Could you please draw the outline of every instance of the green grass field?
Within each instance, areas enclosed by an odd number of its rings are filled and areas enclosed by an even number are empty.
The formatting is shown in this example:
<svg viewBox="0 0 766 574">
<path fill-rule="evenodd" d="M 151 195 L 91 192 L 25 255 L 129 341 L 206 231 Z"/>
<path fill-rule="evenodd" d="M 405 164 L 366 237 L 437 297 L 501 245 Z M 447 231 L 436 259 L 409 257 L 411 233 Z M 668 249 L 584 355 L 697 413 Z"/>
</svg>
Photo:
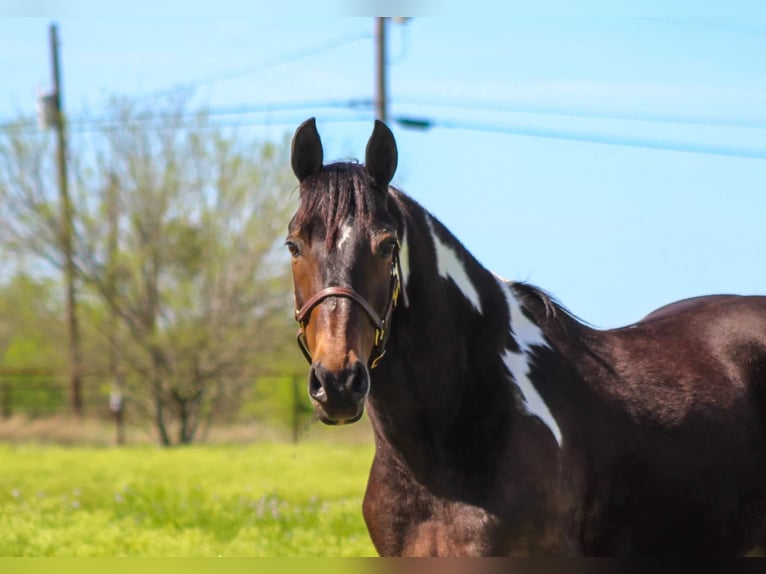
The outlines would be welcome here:
<svg viewBox="0 0 766 574">
<path fill-rule="evenodd" d="M 371 556 L 375 554 L 361 516 L 361 503 L 373 451 L 372 446 L 312 442 L 299 445 L 263 444 L 248 446 L 199 446 L 166 450 L 148 446 L 121 448 L 68 447 L 37 445 L 0 445 L 0 556 L 168 556 L 205 557 L 228 556 Z"/>
</svg>

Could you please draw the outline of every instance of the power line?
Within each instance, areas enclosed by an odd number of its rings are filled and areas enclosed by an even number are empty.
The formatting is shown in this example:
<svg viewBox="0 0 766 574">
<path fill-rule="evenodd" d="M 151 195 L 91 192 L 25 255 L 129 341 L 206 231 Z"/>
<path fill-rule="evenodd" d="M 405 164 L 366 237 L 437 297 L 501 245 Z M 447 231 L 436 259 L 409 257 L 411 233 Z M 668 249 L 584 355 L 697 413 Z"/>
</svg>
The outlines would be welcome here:
<svg viewBox="0 0 766 574">
<path fill-rule="evenodd" d="M 305 119 L 305 115 L 298 116 L 289 114 L 303 110 L 312 114 L 321 109 L 334 109 L 341 114 L 327 114 L 321 119 L 325 123 L 349 123 L 370 122 L 373 116 L 373 104 L 368 98 L 358 99 L 296 102 L 281 104 L 243 105 L 218 107 L 208 110 L 202 115 L 213 120 L 203 124 L 198 123 L 200 113 L 172 114 L 161 114 L 132 118 L 131 122 L 147 129 L 167 129 L 167 119 L 173 119 L 178 121 L 174 127 L 180 129 L 212 129 L 246 127 L 268 127 L 278 125 L 293 125 Z M 766 159 L 766 149 L 749 147 L 699 143 L 600 133 L 591 131 L 556 129 L 531 125 L 507 124 L 408 116 L 399 114 L 391 117 L 390 121 L 406 128 L 423 130 L 432 129 L 464 130 L 585 143 L 611 145 L 627 147 L 753 159 Z M 74 118 L 69 124 L 70 132 L 81 133 L 125 130 L 125 125 L 115 118 Z M 0 132 L 12 129 L 38 130 L 36 124 L 30 122 L 20 124 L 0 126 Z M 717 123 L 705 122 L 716 127 L 743 127 L 730 123 Z M 684 118 L 669 118 L 666 123 L 676 123 Z M 609 115 L 610 119 L 627 119 Z M 257 116 L 271 113 L 268 118 Z M 549 114 L 537 113 L 544 116 Z"/>
<path fill-rule="evenodd" d="M 294 126 L 305 120 L 306 115 L 283 118 L 275 118 L 265 119 L 261 118 L 228 120 L 218 120 L 202 124 L 196 123 L 191 115 L 180 118 L 181 122 L 173 126 L 174 129 L 184 130 L 191 129 L 209 130 L 225 128 L 270 127 L 281 125 Z M 82 129 L 73 129 L 69 131 L 80 133 L 91 133 L 97 131 L 125 131 L 125 126 L 117 122 L 105 123 L 99 126 L 89 126 Z M 322 122 L 328 124 L 353 123 L 370 122 L 370 115 L 366 114 L 362 116 L 340 117 L 335 118 L 329 117 L 323 117 Z M 142 125 L 142 129 L 153 130 L 166 130 L 169 126 L 160 118 L 155 118 L 154 121 L 148 121 Z"/>
<path fill-rule="evenodd" d="M 444 120 L 429 121 L 404 117 L 393 117 L 390 121 L 408 128 L 422 129 L 437 128 L 456 130 L 464 130 L 565 141 L 584 143 L 609 145 L 663 151 L 680 152 L 749 159 L 766 159 L 766 149 L 740 146 L 729 146 L 637 137 L 570 130 L 550 129 L 531 126 L 486 124 Z M 281 124 L 293 125 L 306 118 L 284 118 L 278 121 L 261 119 L 239 120 L 227 122 L 219 121 L 213 122 L 206 126 L 196 126 L 210 129 L 242 127 L 264 127 Z M 371 113 L 343 118 L 323 118 L 323 123 L 350 123 L 371 122 Z M 192 123 L 178 127 L 192 128 Z M 163 129 L 162 125 L 152 126 L 157 129 Z M 114 129 L 122 129 L 119 125 Z"/>
<path fill-rule="evenodd" d="M 445 110 L 451 109 L 539 116 L 582 118 L 589 119 L 666 124 L 688 125 L 704 127 L 727 128 L 766 129 L 766 119 L 725 117 L 713 118 L 698 116 L 679 116 L 668 114 L 639 114 L 628 112 L 603 112 L 570 108 L 551 108 L 522 104 L 511 104 L 500 102 L 476 102 L 453 100 L 442 101 L 435 99 L 426 100 L 398 98 L 389 102 L 397 106 L 417 106 L 427 112 L 432 109 Z M 371 110 L 374 104 L 373 100 L 367 96 L 345 100 L 324 100 L 255 104 L 243 104 L 213 107 L 202 111 L 208 116 L 231 115 L 245 115 L 261 113 L 281 113 L 287 111 L 329 109 Z M 95 118 L 91 115 L 84 117 L 75 116 L 69 120 L 69 126 L 88 126 L 112 121 L 105 118 Z M 0 124 L 0 132 L 22 127 L 35 127 L 35 121 L 10 121 Z M 133 118 L 139 122 L 142 118 Z M 164 117 L 156 114 L 155 118 Z"/>
<path fill-rule="evenodd" d="M 359 32 L 352 35 L 346 35 L 324 43 L 308 47 L 279 58 L 275 58 L 246 67 L 176 84 L 168 87 L 155 90 L 137 96 L 143 98 L 170 94 L 192 90 L 197 87 L 231 80 L 258 72 L 266 69 L 291 63 L 305 58 L 314 56 L 355 43 L 361 40 L 371 38 L 370 32 Z"/>
<path fill-rule="evenodd" d="M 421 106 L 427 109 L 435 107 L 447 109 L 469 110 L 479 112 L 501 112 L 511 114 L 525 114 L 558 117 L 567 117 L 606 120 L 704 126 L 715 127 L 757 129 L 766 129 L 766 119 L 762 118 L 705 117 L 699 116 L 683 115 L 619 112 L 608 111 L 604 112 L 571 108 L 558 108 L 527 104 L 496 102 L 468 101 L 436 99 L 396 98 L 390 102 L 396 105 L 406 105 Z"/>
<path fill-rule="evenodd" d="M 179 120 L 186 121 L 196 119 L 200 117 L 209 118 L 232 116 L 245 116 L 259 114 L 277 114 L 305 110 L 312 113 L 322 109 L 345 110 L 352 112 L 372 110 L 373 103 L 370 98 L 353 98 L 346 100 L 316 100 L 300 102 L 287 102 L 276 104 L 246 104 L 214 107 L 193 112 L 181 113 L 155 113 L 147 115 L 137 115 L 129 119 L 131 124 L 159 122 L 166 120 Z M 125 126 L 121 119 L 103 116 L 97 117 L 88 114 L 83 116 L 73 116 L 67 123 L 69 130 L 76 132 L 85 132 L 94 131 L 104 126 L 117 125 Z M 17 130 L 26 131 L 38 131 L 37 123 L 31 119 L 0 124 L 0 132 Z M 267 120 L 262 120 L 263 124 L 274 123 Z"/>
<path fill-rule="evenodd" d="M 766 149 L 738 146 L 715 145 L 607 134 L 583 132 L 569 130 L 553 129 L 519 125 L 515 126 L 454 121 L 434 121 L 424 125 L 417 125 L 421 129 L 436 128 L 453 129 L 497 133 L 508 135 L 587 143 L 610 145 L 666 151 L 681 152 L 751 159 L 766 159 Z M 403 118 L 405 125 L 414 121 L 410 118 Z"/>
</svg>

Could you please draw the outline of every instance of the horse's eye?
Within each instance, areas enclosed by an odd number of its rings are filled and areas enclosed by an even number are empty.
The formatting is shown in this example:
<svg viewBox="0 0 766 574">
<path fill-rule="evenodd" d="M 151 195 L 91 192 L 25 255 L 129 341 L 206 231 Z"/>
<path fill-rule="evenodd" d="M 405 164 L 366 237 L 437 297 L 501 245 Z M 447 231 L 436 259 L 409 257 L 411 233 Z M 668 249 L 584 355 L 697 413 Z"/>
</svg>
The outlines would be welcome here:
<svg viewBox="0 0 766 574">
<path fill-rule="evenodd" d="M 285 243 L 291 255 L 291 256 L 295 258 L 300 256 L 301 252 L 299 246 L 294 242 L 289 240 Z"/>
<path fill-rule="evenodd" d="M 397 246 L 396 240 L 392 239 L 387 239 L 381 243 L 378 249 L 379 255 L 384 258 L 390 258 L 392 257 Z"/>
</svg>

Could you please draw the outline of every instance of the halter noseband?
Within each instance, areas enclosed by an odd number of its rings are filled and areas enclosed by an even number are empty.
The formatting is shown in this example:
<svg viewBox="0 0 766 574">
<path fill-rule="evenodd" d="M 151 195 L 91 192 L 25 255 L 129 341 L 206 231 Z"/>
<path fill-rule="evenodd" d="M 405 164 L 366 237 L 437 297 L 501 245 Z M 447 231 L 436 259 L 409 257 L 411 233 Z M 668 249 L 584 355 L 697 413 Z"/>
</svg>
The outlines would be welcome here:
<svg viewBox="0 0 766 574">
<path fill-rule="evenodd" d="M 312 358 L 306 338 L 305 331 L 309 315 L 314 308 L 327 298 L 332 297 L 344 297 L 349 299 L 360 306 L 365 312 L 375 328 L 375 339 L 373 349 L 376 353 L 372 355 L 369 368 L 374 369 L 385 354 L 385 346 L 388 338 L 390 321 L 393 310 L 397 305 L 400 292 L 402 295 L 403 303 L 406 308 L 408 304 L 406 293 L 401 287 L 401 266 L 399 256 L 399 242 L 394 253 L 390 276 L 390 296 L 382 316 L 378 314 L 368 301 L 351 288 L 338 286 L 327 287 L 317 292 L 299 309 L 295 310 L 295 318 L 299 325 L 297 336 L 297 342 L 307 361 L 311 364 Z"/>
</svg>

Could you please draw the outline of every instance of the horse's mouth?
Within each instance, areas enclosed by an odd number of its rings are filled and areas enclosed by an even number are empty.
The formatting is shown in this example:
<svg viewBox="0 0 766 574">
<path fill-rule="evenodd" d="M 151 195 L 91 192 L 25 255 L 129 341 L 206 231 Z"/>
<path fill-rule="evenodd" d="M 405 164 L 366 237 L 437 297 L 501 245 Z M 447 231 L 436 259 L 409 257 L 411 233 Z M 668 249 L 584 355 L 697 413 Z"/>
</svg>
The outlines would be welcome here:
<svg viewBox="0 0 766 574">
<path fill-rule="evenodd" d="M 357 413 L 351 416 L 330 416 L 321 406 L 315 406 L 315 410 L 318 420 L 327 426 L 342 426 L 352 424 L 358 421 L 362 418 L 364 411 L 363 405 L 360 405 Z"/>
</svg>

